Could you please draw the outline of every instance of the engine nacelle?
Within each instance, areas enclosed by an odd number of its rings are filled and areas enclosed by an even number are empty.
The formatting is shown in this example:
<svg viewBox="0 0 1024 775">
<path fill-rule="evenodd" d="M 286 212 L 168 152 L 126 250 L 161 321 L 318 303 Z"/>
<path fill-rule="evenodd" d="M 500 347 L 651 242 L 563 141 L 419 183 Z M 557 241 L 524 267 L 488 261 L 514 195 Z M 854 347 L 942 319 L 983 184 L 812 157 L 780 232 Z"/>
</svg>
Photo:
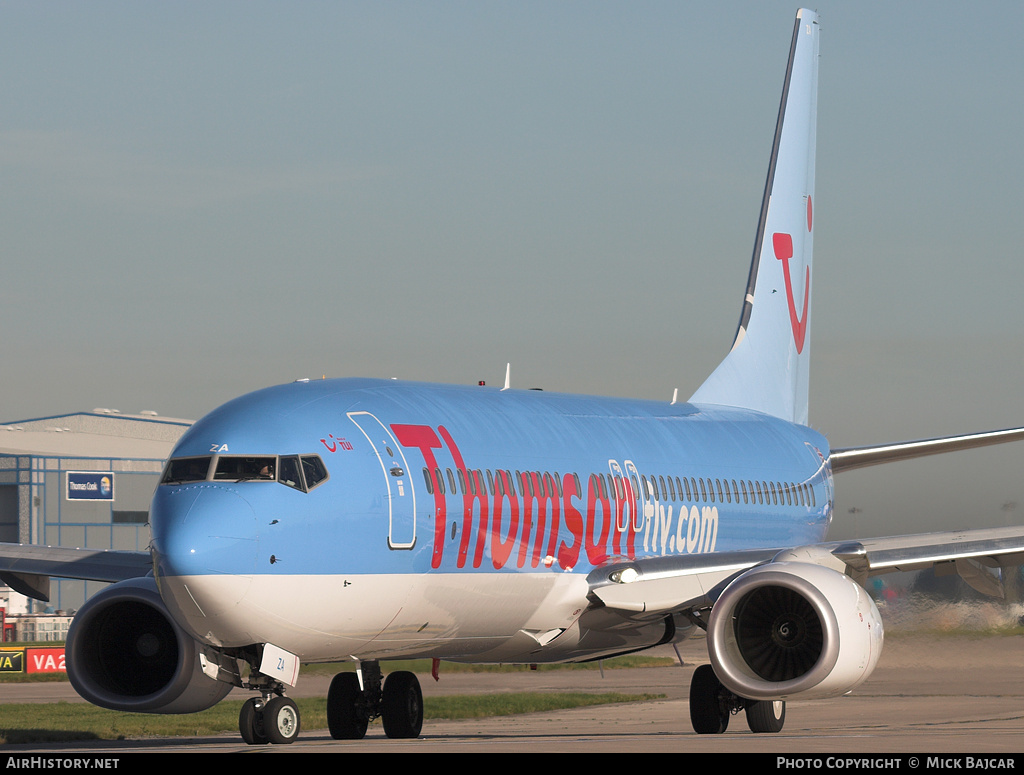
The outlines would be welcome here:
<svg viewBox="0 0 1024 775">
<path fill-rule="evenodd" d="M 729 585 L 711 610 L 707 635 L 709 656 L 716 674 L 724 686 L 740 697 L 756 700 L 827 698 L 845 694 L 863 682 L 875 668 L 881 652 L 884 631 L 878 611 L 868 593 L 848 576 L 826 567 L 802 562 L 775 562 L 748 570 Z"/>
<path fill-rule="evenodd" d="M 69 629 L 66 644 L 66 665 L 69 679 L 76 691 L 89 702 L 111 710 L 173 714 L 195 712 L 211 707 L 227 695 L 233 685 L 209 677 L 203 672 L 200 657 L 201 646 L 174 623 L 163 603 L 152 578 L 139 578 L 120 582 L 105 589 L 88 600 L 76 614 Z"/>
</svg>

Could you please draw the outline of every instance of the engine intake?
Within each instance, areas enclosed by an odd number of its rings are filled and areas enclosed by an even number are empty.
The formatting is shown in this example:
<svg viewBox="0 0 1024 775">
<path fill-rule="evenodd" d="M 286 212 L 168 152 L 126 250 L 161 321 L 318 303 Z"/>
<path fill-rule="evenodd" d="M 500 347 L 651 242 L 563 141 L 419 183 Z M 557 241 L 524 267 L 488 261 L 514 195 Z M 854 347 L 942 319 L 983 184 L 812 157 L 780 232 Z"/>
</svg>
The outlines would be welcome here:
<svg viewBox="0 0 1024 775">
<path fill-rule="evenodd" d="M 174 623 L 162 601 L 152 578 L 138 578 L 112 585 L 89 599 L 77 613 L 70 626 L 66 644 L 66 663 L 69 680 L 80 695 L 93 704 L 112 710 L 171 714 L 196 712 L 211 707 L 226 696 L 233 685 L 209 677 L 203 672 L 199 644 Z"/>
<path fill-rule="evenodd" d="M 775 562 L 749 570 L 729 585 L 711 611 L 707 639 L 710 660 L 719 679 L 734 694 L 748 699 L 821 698 L 845 694 L 865 680 L 876 665 L 881 652 L 883 627 L 875 604 L 862 588 L 846 575 L 822 566 L 796 562 Z"/>
</svg>

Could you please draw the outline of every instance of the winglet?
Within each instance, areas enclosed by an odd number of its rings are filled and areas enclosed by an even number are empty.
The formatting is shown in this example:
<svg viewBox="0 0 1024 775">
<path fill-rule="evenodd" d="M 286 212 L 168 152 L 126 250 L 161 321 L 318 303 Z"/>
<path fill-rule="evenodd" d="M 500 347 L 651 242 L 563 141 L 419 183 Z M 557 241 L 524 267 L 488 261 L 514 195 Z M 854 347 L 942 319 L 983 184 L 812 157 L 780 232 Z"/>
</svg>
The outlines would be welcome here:
<svg viewBox="0 0 1024 775">
<path fill-rule="evenodd" d="M 805 424 L 807 420 L 810 304 L 812 263 L 814 178 L 816 131 L 819 30 L 818 17 L 813 11 L 801 9 L 797 14 L 751 265 L 740 320 L 731 351 L 693 396 L 690 402 L 720 404 L 749 408 Z"/>
</svg>

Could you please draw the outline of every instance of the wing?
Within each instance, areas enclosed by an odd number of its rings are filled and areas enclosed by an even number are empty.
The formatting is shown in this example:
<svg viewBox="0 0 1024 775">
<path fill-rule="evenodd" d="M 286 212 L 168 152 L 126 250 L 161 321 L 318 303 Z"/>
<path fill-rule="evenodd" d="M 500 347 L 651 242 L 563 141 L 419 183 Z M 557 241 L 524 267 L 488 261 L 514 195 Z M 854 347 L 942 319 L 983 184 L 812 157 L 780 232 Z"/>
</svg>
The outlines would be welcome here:
<svg viewBox="0 0 1024 775">
<path fill-rule="evenodd" d="M 897 571 L 910 571 L 945 564 L 980 592 L 1002 597 L 1002 585 L 997 569 L 1024 564 L 1024 527 L 1011 527 L 934 533 L 817 544 L 803 547 L 714 554 L 650 558 L 613 564 L 593 571 L 588 578 L 591 600 L 628 618 L 655 619 L 670 614 L 712 606 L 730 582 L 752 568 L 775 562 L 799 562 L 830 567 L 862 583 L 870 576 Z"/>
<path fill-rule="evenodd" d="M 96 581 L 115 582 L 146 575 L 152 571 L 152 561 L 150 552 L 83 549 L 0 543 L 0 580 L 17 592 L 45 602 L 49 602 L 49 580 L 51 576 Z"/>
<path fill-rule="evenodd" d="M 970 434 L 901 442 L 870 446 L 832 449 L 829 459 L 834 473 L 885 463 L 954 451 L 981 447 L 1015 441 L 1024 440 L 1024 428 L 1007 429 Z"/>
</svg>

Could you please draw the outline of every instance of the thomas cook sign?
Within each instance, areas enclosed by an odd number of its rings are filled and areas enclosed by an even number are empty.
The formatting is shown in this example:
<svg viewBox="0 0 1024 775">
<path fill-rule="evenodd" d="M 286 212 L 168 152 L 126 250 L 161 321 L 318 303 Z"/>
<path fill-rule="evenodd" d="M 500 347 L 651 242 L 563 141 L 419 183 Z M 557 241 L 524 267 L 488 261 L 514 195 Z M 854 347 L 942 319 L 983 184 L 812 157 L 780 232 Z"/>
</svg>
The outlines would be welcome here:
<svg viewBox="0 0 1024 775">
<path fill-rule="evenodd" d="M 114 474 L 110 472 L 78 472 L 68 471 L 66 485 L 66 496 L 68 500 L 85 500 L 114 501 Z"/>
</svg>

